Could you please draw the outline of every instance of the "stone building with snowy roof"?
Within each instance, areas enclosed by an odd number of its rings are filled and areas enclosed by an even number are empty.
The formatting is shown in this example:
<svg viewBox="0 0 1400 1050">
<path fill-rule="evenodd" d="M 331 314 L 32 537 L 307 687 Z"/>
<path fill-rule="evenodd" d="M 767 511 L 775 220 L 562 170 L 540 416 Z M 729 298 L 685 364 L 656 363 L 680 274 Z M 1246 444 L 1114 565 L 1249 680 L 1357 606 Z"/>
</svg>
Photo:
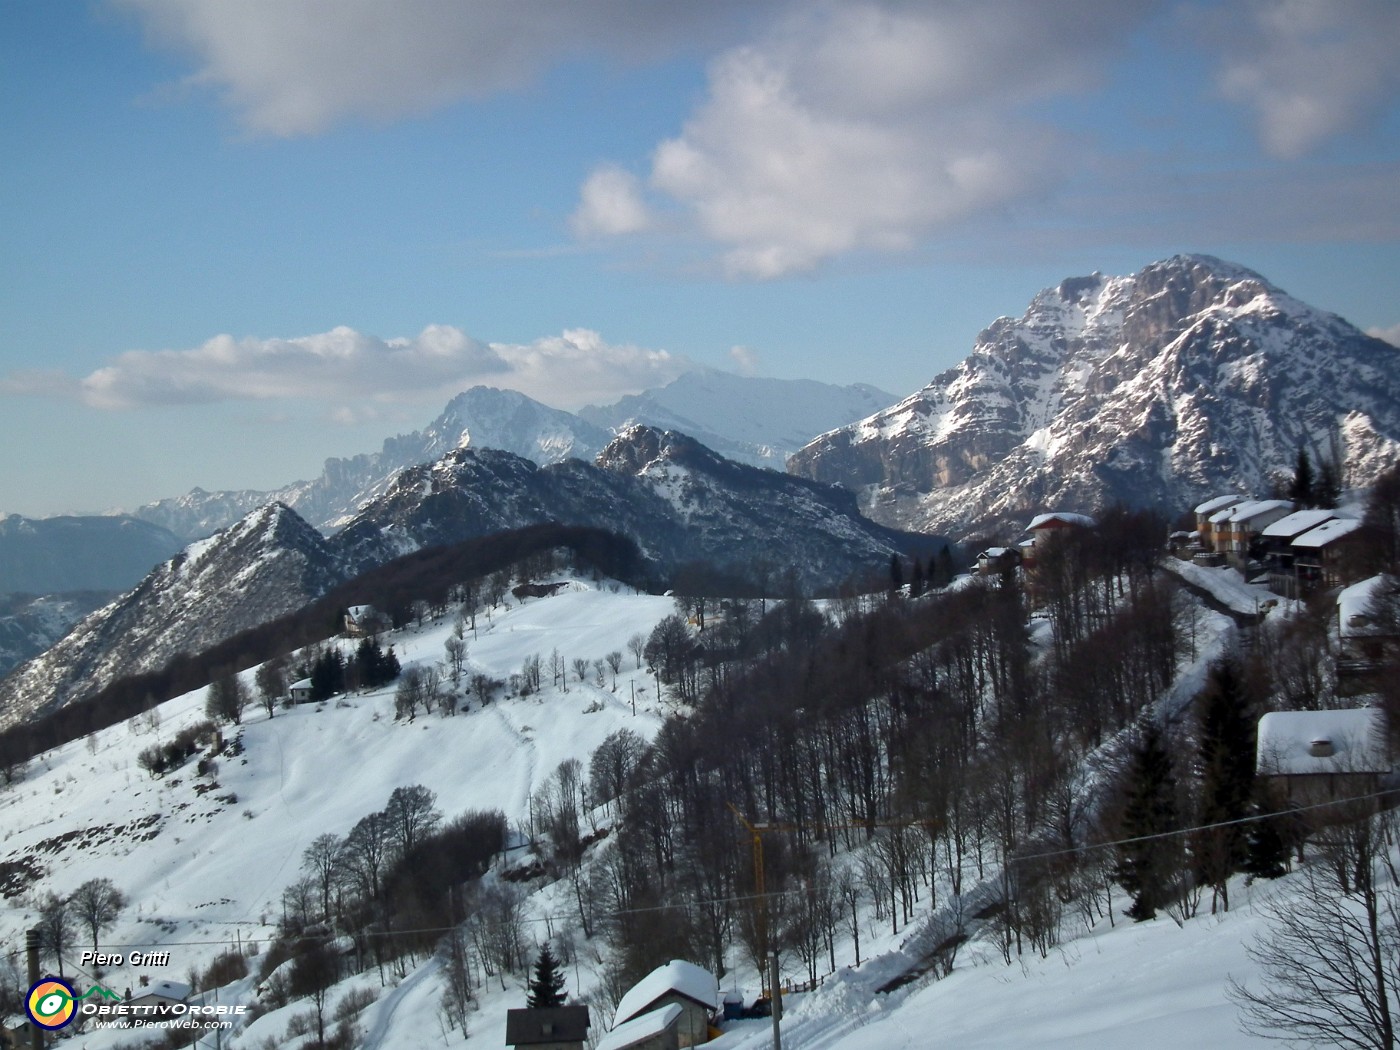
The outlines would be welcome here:
<svg viewBox="0 0 1400 1050">
<path fill-rule="evenodd" d="M 1037 550 L 1044 550 L 1045 544 L 1054 542 L 1054 537 L 1066 530 L 1095 528 L 1098 524 L 1095 519 L 1087 515 L 1069 512 L 1050 512 L 1038 515 L 1031 520 L 1024 529 L 1029 538 L 1019 543 L 1018 548 L 1021 552 L 1023 568 L 1029 571 L 1035 568 Z"/>
<path fill-rule="evenodd" d="M 682 1008 L 676 1027 L 679 1048 L 698 1045 L 709 1040 L 710 1020 L 719 1007 L 718 981 L 708 970 L 684 960 L 673 960 L 651 972 L 626 993 L 619 1002 L 614 1017 L 615 1024 L 619 1025 L 647 1013 L 676 1005 Z"/>
<path fill-rule="evenodd" d="M 1374 691 L 1388 664 L 1400 657 L 1400 579 L 1383 573 L 1341 589 L 1336 599 L 1338 642 L 1336 665 L 1338 694 L 1344 696 L 1354 696 Z"/>
<path fill-rule="evenodd" d="M 663 1008 L 647 1012 L 615 1027 L 600 1039 L 595 1050 L 679 1050 L 679 1025 L 684 1009 L 679 1003 L 673 1003 Z"/>
</svg>

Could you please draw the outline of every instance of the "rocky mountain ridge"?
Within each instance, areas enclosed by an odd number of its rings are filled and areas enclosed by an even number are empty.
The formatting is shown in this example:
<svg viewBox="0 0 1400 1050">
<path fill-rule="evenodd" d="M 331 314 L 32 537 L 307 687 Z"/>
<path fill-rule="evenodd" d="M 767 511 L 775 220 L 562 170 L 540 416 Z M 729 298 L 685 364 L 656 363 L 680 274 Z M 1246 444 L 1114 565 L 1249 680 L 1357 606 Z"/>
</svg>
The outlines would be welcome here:
<svg viewBox="0 0 1400 1050">
<path fill-rule="evenodd" d="M 1266 492 L 1290 472 L 1301 446 L 1317 461 L 1338 455 L 1347 485 L 1364 486 L 1400 454 L 1400 350 L 1293 298 L 1251 270 L 1207 256 L 1185 255 L 1152 264 L 1132 277 L 1074 277 L 1036 296 L 1020 319 L 1001 317 L 981 333 L 968 358 L 898 404 L 815 439 L 788 462 L 791 472 L 854 490 L 867 514 L 890 525 L 958 534 L 1005 527 L 1029 511 L 1048 508 L 1091 510 L 1116 502 L 1175 513 L 1216 492 Z"/>
<path fill-rule="evenodd" d="M 93 694 L 117 678 L 158 668 L 186 653 L 195 653 L 307 604 L 346 580 L 405 553 L 544 522 L 600 527 L 632 539 L 660 576 L 692 561 L 774 582 L 790 568 L 804 585 L 829 587 L 850 576 L 883 574 L 893 553 L 932 553 L 933 540 L 878 526 L 859 515 L 853 496 L 839 488 L 726 460 L 687 436 L 636 426 L 613 439 L 591 465 L 575 458 L 544 466 L 497 449 L 454 448 L 434 463 L 405 468 L 336 535 L 327 538 L 284 504 L 271 504 L 208 539 L 192 544 L 122 597 L 83 620 L 59 643 L 0 682 L 0 726 Z"/>
<path fill-rule="evenodd" d="M 399 470 L 435 461 L 456 448 L 497 448 L 546 467 L 573 458 L 591 462 L 621 430 L 635 423 L 684 432 L 726 456 L 753 465 L 783 470 L 787 456 L 819 433 L 868 414 L 888 402 L 888 395 L 867 386 L 839 387 L 807 380 L 760 379 L 711 371 L 684 375 L 665 387 L 626 397 L 613 406 L 589 406 L 576 414 L 552 408 L 518 392 L 479 386 L 460 393 L 425 429 L 387 439 L 379 452 L 326 460 L 321 476 L 270 491 L 240 490 L 209 492 L 201 489 L 140 507 L 133 515 L 191 539 L 207 536 L 269 502 L 282 502 L 325 532 L 345 526 L 367 503 L 388 490 Z"/>
</svg>

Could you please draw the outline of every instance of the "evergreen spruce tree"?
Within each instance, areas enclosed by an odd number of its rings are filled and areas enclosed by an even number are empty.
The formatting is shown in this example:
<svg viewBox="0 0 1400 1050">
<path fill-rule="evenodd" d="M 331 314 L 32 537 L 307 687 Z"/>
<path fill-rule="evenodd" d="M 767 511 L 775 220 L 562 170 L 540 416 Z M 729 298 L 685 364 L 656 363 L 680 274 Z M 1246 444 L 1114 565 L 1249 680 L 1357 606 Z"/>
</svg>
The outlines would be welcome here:
<svg viewBox="0 0 1400 1050">
<path fill-rule="evenodd" d="M 925 573 L 921 561 L 917 557 L 913 559 L 910 587 L 910 597 L 918 597 L 924 593 L 926 584 Z"/>
<path fill-rule="evenodd" d="M 1178 876 L 1179 842 L 1167 833 L 1177 829 L 1178 822 L 1171 760 L 1160 727 L 1150 720 L 1131 754 L 1125 783 L 1126 799 L 1120 838 L 1132 840 L 1120 846 L 1114 877 L 1135 899 L 1126 914 L 1137 921 L 1149 920 L 1172 899 L 1174 882 Z"/>
<path fill-rule="evenodd" d="M 1295 468 L 1295 473 L 1289 488 L 1288 497 L 1301 507 L 1311 507 L 1315 505 L 1315 474 L 1306 448 L 1299 446 Z"/>
<path fill-rule="evenodd" d="M 1245 858 L 1242 870 L 1254 878 L 1277 879 L 1288 872 L 1289 843 L 1285 833 L 1284 825 L 1287 818 L 1283 814 L 1279 814 L 1267 798 L 1261 798 L 1256 805 L 1256 815 L 1264 817 L 1251 823 L 1248 827 Z"/>
<path fill-rule="evenodd" d="M 1228 660 L 1213 667 L 1205 689 L 1198 699 L 1198 741 L 1201 780 L 1198 823 L 1207 827 L 1193 836 L 1192 849 L 1197 882 L 1213 887 L 1212 912 L 1219 903 L 1228 911 L 1228 878 L 1244 867 L 1248 852 L 1248 831 L 1245 825 L 1228 823 L 1248 816 L 1255 774 L 1255 731 L 1247 694 L 1238 668 Z"/>
<path fill-rule="evenodd" d="M 904 583 L 904 576 L 902 563 L 898 554 L 892 554 L 890 560 L 890 587 L 891 591 L 897 591 L 901 589 Z"/>
<path fill-rule="evenodd" d="M 547 942 L 541 949 L 527 986 L 527 1006 L 532 1009 L 553 1008 L 565 1005 L 565 978 L 558 962 L 553 955 Z"/>
<path fill-rule="evenodd" d="M 937 580 L 939 586 L 946 586 L 952 581 L 954 573 L 954 564 L 949 546 L 945 542 L 938 555 Z"/>
</svg>

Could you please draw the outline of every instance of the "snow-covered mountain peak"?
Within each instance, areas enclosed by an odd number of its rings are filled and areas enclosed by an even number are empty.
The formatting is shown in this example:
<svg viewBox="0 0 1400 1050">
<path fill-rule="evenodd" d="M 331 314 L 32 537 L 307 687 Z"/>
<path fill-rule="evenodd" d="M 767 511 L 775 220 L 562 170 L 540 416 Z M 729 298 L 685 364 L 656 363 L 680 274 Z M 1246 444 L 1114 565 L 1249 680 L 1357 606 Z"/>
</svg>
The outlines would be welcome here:
<svg viewBox="0 0 1400 1050">
<path fill-rule="evenodd" d="M 1300 445 L 1319 461 L 1339 448 L 1349 484 L 1366 484 L 1382 456 L 1400 449 L 1400 351 L 1364 334 L 1341 318 L 1303 303 L 1245 267 L 1203 255 L 1177 255 L 1120 278 L 1095 274 L 1067 279 L 1035 296 L 1021 318 L 1000 317 L 980 334 L 968 358 L 910 397 L 853 425 L 822 435 L 791 459 L 790 470 L 857 490 L 869 512 L 889 523 L 951 531 L 1052 504 L 1086 509 L 1114 501 L 1176 509 L 1219 489 L 1264 491 L 1289 470 Z"/>
</svg>

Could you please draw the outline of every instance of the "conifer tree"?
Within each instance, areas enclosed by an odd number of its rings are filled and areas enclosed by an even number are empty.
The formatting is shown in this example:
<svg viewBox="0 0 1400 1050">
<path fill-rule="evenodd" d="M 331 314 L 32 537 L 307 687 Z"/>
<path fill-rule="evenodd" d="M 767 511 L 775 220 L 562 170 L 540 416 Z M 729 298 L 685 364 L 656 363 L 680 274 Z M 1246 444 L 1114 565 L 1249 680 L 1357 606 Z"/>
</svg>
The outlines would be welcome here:
<svg viewBox="0 0 1400 1050">
<path fill-rule="evenodd" d="M 1315 485 L 1315 475 L 1310 458 L 1305 447 L 1300 446 L 1298 450 L 1294 476 L 1289 488 L 1288 497 L 1301 507 L 1311 507 L 1315 505 L 1314 489 Z"/>
<path fill-rule="evenodd" d="M 1228 877 L 1243 867 L 1247 857 L 1247 830 L 1243 824 L 1230 824 L 1248 815 L 1255 773 L 1255 733 L 1244 683 L 1237 667 L 1227 660 L 1213 667 L 1205 689 L 1198 699 L 1198 741 L 1201 778 L 1198 823 L 1207 827 L 1193 836 L 1192 847 L 1198 882 L 1213 887 L 1212 912 L 1219 903 L 1228 911 Z"/>
<path fill-rule="evenodd" d="M 1289 840 L 1286 834 L 1286 815 L 1278 813 L 1271 800 L 1261 793 L 1256 805 L 1257 815 L 1263 818 L 1252 822 L 1248 827 L 1245 858 L 1242 870 L 1254 878 L 1276 879 L 1286 874 L 1288 870 Z"/>
<path fill-rule="evenodd" d="M 527 1007 L 534 1009 L 559 1007 L 565 1005 L 565 978 L 558 962 L 553 955 L 547 942 L 541 949 L 527 986 Z"/>
<path fill-rule="evenodd" d="M 1119 836 L 1128 841 L 1119 846 L 1119 856 L 1113 876 L 1135 899 L 1126 914 L 1138 921 L 1150 919 L 1171 900 L 1180 848 L 1175 838 L 1165 834 L 1177 829 L 1178 823 L 1171 759 L 1160 729 L 1155 722 L 1149 720 L 1131 754 L 1125 787 L 1127 797 Z"/>
</svg>

